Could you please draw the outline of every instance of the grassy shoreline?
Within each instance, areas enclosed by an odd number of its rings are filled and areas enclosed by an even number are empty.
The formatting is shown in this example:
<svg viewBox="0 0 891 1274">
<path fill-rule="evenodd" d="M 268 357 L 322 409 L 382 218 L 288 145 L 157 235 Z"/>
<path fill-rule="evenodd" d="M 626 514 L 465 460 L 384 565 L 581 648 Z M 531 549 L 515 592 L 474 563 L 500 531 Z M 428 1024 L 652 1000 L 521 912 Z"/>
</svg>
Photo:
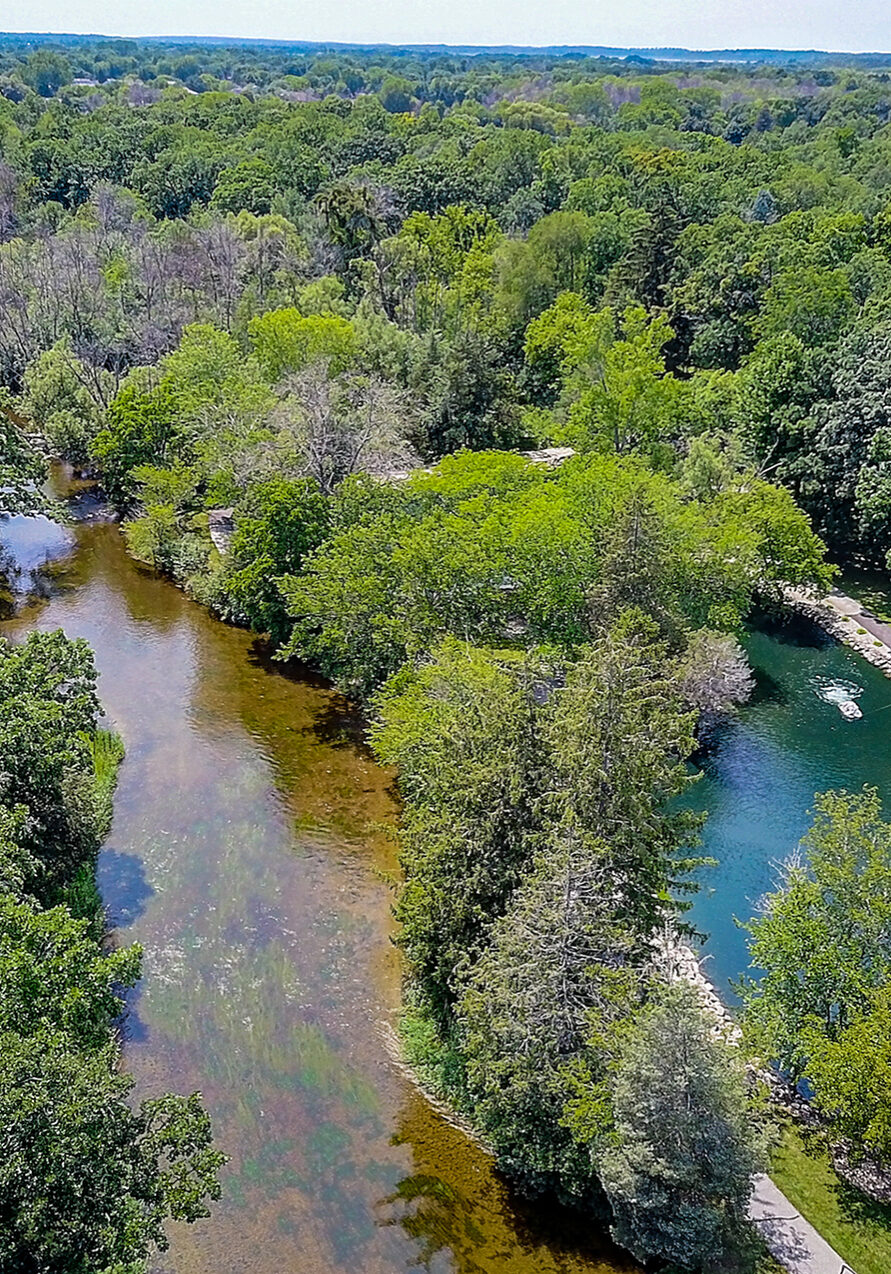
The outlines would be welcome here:
<svg viewBox="0 0 891 1274">
<path fill-rule="evenodd" d="M 805 1218 L 813 1225 L 857 1274 L 887 1274 L 891 1267 L 891 1208 L 876 1203 L 846 1184 L 835 1174 L 822 1136 L 805 1134 L 793 1125 L 788 1125 L 772 1157 L 771 1173 L 773 1180 Z"/>
</svg>

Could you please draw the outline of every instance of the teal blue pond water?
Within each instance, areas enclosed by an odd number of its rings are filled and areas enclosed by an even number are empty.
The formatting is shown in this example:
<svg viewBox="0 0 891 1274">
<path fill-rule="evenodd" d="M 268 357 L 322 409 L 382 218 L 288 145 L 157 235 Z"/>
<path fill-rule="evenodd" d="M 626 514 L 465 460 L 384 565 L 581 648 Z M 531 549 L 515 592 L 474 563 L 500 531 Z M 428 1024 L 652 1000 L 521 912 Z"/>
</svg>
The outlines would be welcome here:
<svg viewBox="0 0 891 1274">
<path fill-rule="evenodd" d="M 778 865 L 792 852 L 808 826 L 815 793 L 832 789 L 859 790 L 865 784 L 875 785 L 891 813 L 891 680 L 850 650 L 829 640 L 809 626 L 778 627 L 752 633 L 745 642 L 757 679 L 757 691 L 738 716 L 719 727 L 708 750 L 699 758 L 702 774 L 689 799 L 690 806 L 708 812 L 701 851 L 720 861 L 698 873 L 702 888 L 694 902 L 691 919 L 708 937 L 705 948 L 709 975 L 723 995 L 732 999 L 729 983 L 748 967 L 746 936 L 735 923 L 750 918 L 764 893 L 775 885 Z M 854 693 L 864 718 L 847 722 L 831 699 L 839 685 Z"/>
</svg>

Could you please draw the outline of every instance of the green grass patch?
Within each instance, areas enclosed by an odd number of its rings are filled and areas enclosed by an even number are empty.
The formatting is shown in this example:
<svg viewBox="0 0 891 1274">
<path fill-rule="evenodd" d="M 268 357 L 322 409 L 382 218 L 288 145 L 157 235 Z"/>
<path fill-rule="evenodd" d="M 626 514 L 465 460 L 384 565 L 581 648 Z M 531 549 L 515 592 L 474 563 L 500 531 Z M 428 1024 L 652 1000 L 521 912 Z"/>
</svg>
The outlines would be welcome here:
<svg viewBox="0 0 891 1274">
<path fill-rule="evenodd" d="M 90 921 L 96 941 L 101 940 L 104 930 L 102 903 L 96 879 L 96 853 L 110 831 L 113 814 L 113 804 L 118 768 L 124 756 L 124 747 L 120 737 L 109 731 L 100 730 L 90 737 L 93 765 L 94 849 L 87 860 L 80 864 L 71 879 L 60 888 L 53 902 L 66 905 L 74 917 Z"/>
<path fill-rule="evenodd" d="M 92 747 L 97 818 L 97 837 L 101 841 L 109 834 L 113 813 L 113 801 L 117 780 L 118 768 L 124 756 L 124 746 L 120 737 L 111 731 L 97 730 L 92 739 Z"/>
<path fill-rule="evenodd" d="M 795 1206 L 857 1274 L 887 1274 L 891 1269 L 891 1208 L 875 1203 L 839 1179 L 832 1166 L 822 1137 L 787 1127 L 772 1157 L 771 1174 L 775 1182 Z"/>
<path fill-rule="evenodd" d="M 430 1010 L 420 999 L 409 994 L 399 1022 L 399 1033 L 406 1061 L 426 1088 L 448 1101 L 459 1111 L 467 1114 L 470 1104 L 467 1093 L 464 1068 L 460 1052 L 455 1043 L 441 1038 Z"/>
<path fill-rule="evenodd" d="M 96 930 L 97 939 L 101 936 L 102 928 L 101 919 L 102 903 L 96 879 L 95 864 L 92 860 L 87 863 L 81 864 L 74 876 L 62 891 L 59 901 L 68 907 L 75 919 L 88 919 Z"/>
</svg>

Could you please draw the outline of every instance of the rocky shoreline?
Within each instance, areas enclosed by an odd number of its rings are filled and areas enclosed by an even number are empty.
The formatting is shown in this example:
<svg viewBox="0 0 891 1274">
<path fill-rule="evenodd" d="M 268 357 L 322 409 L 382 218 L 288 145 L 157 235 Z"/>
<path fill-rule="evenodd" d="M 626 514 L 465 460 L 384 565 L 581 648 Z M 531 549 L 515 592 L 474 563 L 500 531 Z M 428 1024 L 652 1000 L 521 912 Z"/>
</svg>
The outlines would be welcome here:
<svg viewBox="0 0 891 1274">
<path fill-rule="evenodd" d="M 702 963 L 695 951 L 676 934 L 668 932 L 658 944 L 659 955 L 664 964 L 669 981 L 682 979 L 693 985 L 705 1010 L 715 1019 L 717 1030 L 733 1043 L 740 1043 L 742 1032 L 715 987 L 702 970 Z"/>
</svg>

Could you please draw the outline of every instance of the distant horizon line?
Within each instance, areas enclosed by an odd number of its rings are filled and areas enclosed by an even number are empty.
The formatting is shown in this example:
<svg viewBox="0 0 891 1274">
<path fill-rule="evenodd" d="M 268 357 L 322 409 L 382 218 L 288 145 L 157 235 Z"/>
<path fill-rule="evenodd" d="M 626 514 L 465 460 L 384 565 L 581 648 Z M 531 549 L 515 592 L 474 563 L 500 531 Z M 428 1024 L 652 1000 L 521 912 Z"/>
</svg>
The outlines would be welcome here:
<svg viewBox="0 0 891 1274">
<path fill-rule="evenodd" d="M 693 48 L 682 46 L 647 46 L 586 44 L 575 42 L 544 44 L 501 43 L 497 44 L 452 43 L 441 41 L 398 42 L 390 40 L 357 41 L 306 39 L 269 36 L 205 35 L 121 35 L 98 32 L 35 31 L 0 31 L 0 41 L 12 38 L 18 41 L 122 41 L 147 44 L 254 45 L 310 49 L 383 50 L 414 52 L 452 52 L 464 54 L 506 53 L 511 54 L 574 53 L 607 57 L 640 57 L 655 61 L 690 60 L 758 60 L 759 55 L 787 56 L 801 61 L 813 57 L 822 59 L 836 57 L 864 59 L 890 57 L 891 50 L 848 50 L 768 46 Z"/>
</svg>

